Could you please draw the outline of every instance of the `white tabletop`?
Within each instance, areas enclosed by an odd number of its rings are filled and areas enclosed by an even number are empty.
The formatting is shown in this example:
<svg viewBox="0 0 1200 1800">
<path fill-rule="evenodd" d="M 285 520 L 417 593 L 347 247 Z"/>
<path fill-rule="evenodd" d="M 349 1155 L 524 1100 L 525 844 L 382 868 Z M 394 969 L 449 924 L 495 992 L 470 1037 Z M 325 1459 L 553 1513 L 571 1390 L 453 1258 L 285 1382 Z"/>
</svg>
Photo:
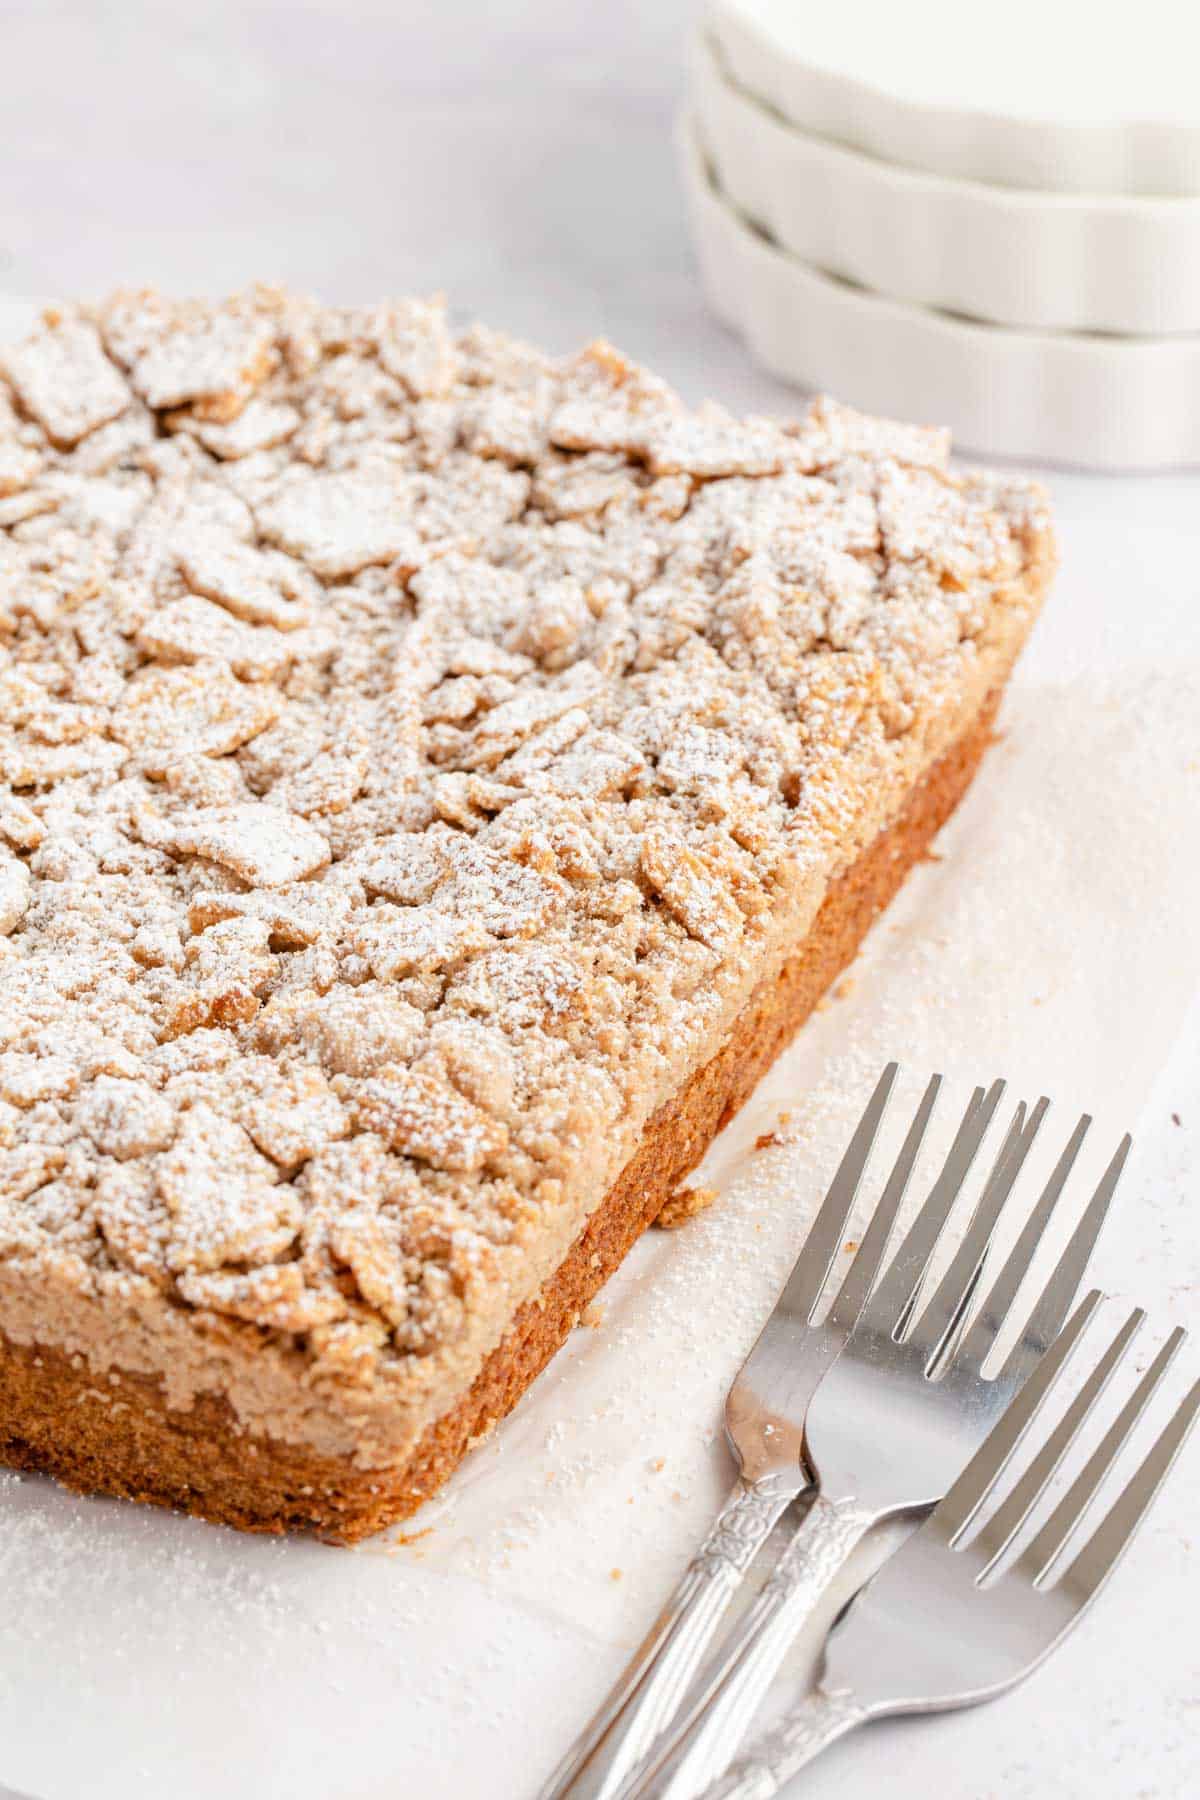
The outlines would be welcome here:
<svg viewBox="0 0 1200 1800">
<path fill-rule="evenodd" d="M 266 276 L 344 300 L 443 287 L 461 310 L 565 350 L 602 331 L 695 398 L 781 411 L 795 404 L 707 314 L 695 277 L 670 148 L 670 118 L 681 82 L 685 0 L 581 6 L 367 0 L 212 0 L 200 9 L 129 0 L 118 9 L 17 0 L 5 10 L 4 182 L 0 182 L 0 296 L 94 293 L 122 280 L 210 293 Z M 667 1438 L 634 1443 L 628 1481 L 637 1498 L 621 1580 L 609 1578 L 620 1536 L 606 1436 L 588 1434 L 598 1393 L 613 1410 L 603 1339 L 576 1351 L 469 1470 L 446 1521 L 505 1519 L 505 1543 L 435 1579 L 422 1545 L 384 1557 L 266 1545 L 0 1480 L 0 1780 L 45 1800 L 221 1793 L 240 1800 L 371 1800 L 415 1786 L 464 1800 L 531 1800 L 538 1781 L 644 1628 L 725 1478 L 715 1432 L 719 1392 L 752 1320 L 740 1319 L 712 1355 L 691 1340 L 671 1397 L 707 1461 L 668 1496 L 644 1472 Z M 943 949 L 957 980 L 990 983 L 995 1048 L 1018 1089 L 1042 1083 L 1069 1108 L 1103 1086 L 1104 1125 L 1137 1124 L 1138 1150 L 1098 1273 L 1151 1311 L 1156 1329 L 1194 1315 L 1200 1253 L 1195 1217 L 1200 1042 L 1196 742 L 1181 735 L 1200 708 L 1200 592 L 1196 476 L 1131 481 L 1050 475 L 1065 550 L 1063 575 L 1024 669 L 984 798 L 953 841 L 964 859 L 1004 881 L 1004 842 L 1038 844 L 1024 906 L 1008 899 L 998 954 L 1048 974 L 1045 993 L 1020 989 L 1021 1014 L 1004 1012 L 1003 972 L 954 949 L 973 895 L 925 870 L 886 929 L 936 987 Z M 1194 1521 L 1200 1496 L 1200 1454 L 1192 1450 L 1101 1609 L 1035 1680 L 1005 1702 L 945 1720 L 882 1728 L 836 1748 L 796 1792 L 858 1800 L 936 1792 L 940 1800 L 1175 1800 L 1200 1791 Z M 648 1271 L 680 1293 L 661 1244 L 617 1293 L 624 1362 L 678 1344 L 642 1292 Z M 851 1072 L 871 1002 L 852 998 L 807 1033 L 798 1069 Z M 897 1054 L 933 1058 L 955 997 L 936 995 L 923 1015 L 892 1019 Z M 569 1461 L 575 1497 L 561 1517 L 516 1501 L 526 1454 L 549 1479 Z M 350 1694 L 321 1639 L 349 1593 L 357 1610 Z M 1071 835 L 1071 783 L 1085 782 L 1105 835 Z M 707 1240 L 688 1231 L 668 1247 L 676 1271 L 697 1263 Z M 530 1435 L 565 1407 L 566 1449 Z M 443 1694 L 458 1685 L 471 1699 L 449 1722 Z M 1019 768 L 1044 757 L 1044 798 Z M 558 1546 L 563 1579 L 546 1580 L 546 1546 Z M 1091 1041 L 1070 1038 L 1085 995 Z M 1024 810 L 1009 821 L 993 816 L 1008 793 Z M 375 1762 L 354 1747 L 364 1732 L 381 1747 Z M 1102 933 L 1111 900 L 1119 942 Z M 239 1646 L 266 1647 L 243 1668 Z M 426 1666 L 435 1622 L 439 1667 Z"/>
</svg>

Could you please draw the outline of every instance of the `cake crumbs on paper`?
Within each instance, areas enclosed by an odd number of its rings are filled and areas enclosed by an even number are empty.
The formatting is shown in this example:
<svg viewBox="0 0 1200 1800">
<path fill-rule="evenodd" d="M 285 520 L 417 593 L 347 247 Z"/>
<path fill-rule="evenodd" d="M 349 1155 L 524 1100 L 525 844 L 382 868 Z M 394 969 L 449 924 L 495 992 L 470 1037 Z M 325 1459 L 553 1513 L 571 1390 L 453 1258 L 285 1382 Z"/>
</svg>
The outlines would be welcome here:
<svg viewBox="0 0 1200 1800">
<path fill-rule="evenodd" d="M 793 1116 L 791 1109 L 783 1109 L 777 1113 L 774 1127 L 759 1134 L 754 1141 L 754 1150 L 758 1151 L 785 1144 L 788 1140 L 786 1133 Z"/>
<path fill-rule="evenodd" d="M 853 992 L 856 984 L 853 977 L 845 976 L 829 988 L 817 1002 L 813 1010 L 819 1013 L 825 1012 L 837 1001 L 847 999 Z"/>
<path fill-rule="evenodd" d="M 598 1300 L 593 1299 L 583 1310 L 580 1315 L 578 1323 L 582 1327 L 593 1330 L 599 1330 L 604 1324 L 607 1314 L 607 1306 Z"/>
<path fill-rule="evenodd" d="M 707 1187 L 693 1187 L 683 1186 L 673 1191 L 654 1222 L 660 1229 L 669 1230 L 677 1229 L 699 1214 L 709 1209 L 719 1197 L 717 1189 Z"/>
</svg>

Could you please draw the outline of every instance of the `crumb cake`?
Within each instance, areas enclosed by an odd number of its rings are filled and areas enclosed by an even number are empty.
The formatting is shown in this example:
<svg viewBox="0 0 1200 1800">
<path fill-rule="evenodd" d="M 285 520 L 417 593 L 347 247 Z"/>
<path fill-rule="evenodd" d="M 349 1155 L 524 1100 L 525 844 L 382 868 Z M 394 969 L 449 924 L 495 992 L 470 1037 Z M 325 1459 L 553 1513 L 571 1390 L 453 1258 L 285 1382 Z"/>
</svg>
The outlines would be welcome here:
<svg viewBox="0 0 1200 1800">
<path fill-rule="evenodd" d="M 348 1541 L 413 1511 L 523 1390 L 854 950 L 969 783 L 1054 564 L 1041 491 L 1007 475 L 952 470 L 945 433 L 873 420 L 821 399 L 792 424 L 687 407 L 603 342 L 561 361 L 481 326 L 456 331 L 436 301 L 337 310 L 264 288 L 216 305 L 136 293 L 50 311 L 27 341 L 0 353 L 0 1461 L 253 1529 L 308 1527 Z"/>
</svg>

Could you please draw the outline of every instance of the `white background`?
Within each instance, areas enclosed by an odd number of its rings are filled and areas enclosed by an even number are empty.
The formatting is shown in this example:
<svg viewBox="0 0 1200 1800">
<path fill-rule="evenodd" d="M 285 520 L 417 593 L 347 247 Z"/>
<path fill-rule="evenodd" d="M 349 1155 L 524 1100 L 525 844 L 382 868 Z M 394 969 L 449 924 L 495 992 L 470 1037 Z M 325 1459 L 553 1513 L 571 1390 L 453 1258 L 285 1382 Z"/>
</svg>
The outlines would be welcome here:
<svg viewBox="0 0 1200 1800">
<path fill-rule="evenodd" d="M 428 1538 L 349 1554 L 303 1544 L 266 1544 L 0 1477 L 0 1778 L 45 1799 L 372 1800 L 413 1790 L 464 1800 L 528 1800 L 653 1613 L 729 1477 L 716 1431 L 720 1396 L 786 1267 L 844 1128 L 885 1056 L 946 1067 L 957 1094 L 1002 1068 L 1018 1093 L 1051 1092 L 1059 1143 L 1079 1105 L 1097 1110 L 1096 1156 L 1134 1123 L 1139 1146 L 1097 1268 L 1105 1286 L 1151 1308 L 1144 1363 L 1171 1321 L 1195 1318 L 1200 935 L 1200 583 L 1195 476 L 1125 481 L 1052 475 L 1065 569 L 1006 711 L 1007 736 L 946 839 L 947 862 L 921 869 L 872 943 L 849 996 L 818 1017 L 714 1164 L 724 1203 L 686 1232 L 646 1244 L 608 1296 L 607 1308 L 426 1517 Z M 11 0 L 0 7 L 0 296 L 95 293 L 120 280 L 212 293 L 262 275 L 348 301 L 444 287 L 457 307 L 566 351 L 601 330 L 693 397 L 785 411 L 793 403 L 708 316 L 695 278 L 669 146 L 687 5 L 444 0 L 439 4 L 57 5 Z M 1193 1448 L 1104 1604 L 1051 1664 L 1010 1700 L 948 1720 L 887 1727 L 837 1748 L 796 1791 L 848 1800 L 936 1793 L 940 1800 L 1174 1800 L 1200 1791 L 1195 1549 L 1200 1454 Z M 755 1160 L 747 1144 L 786 1105 L 801 1141 Z"/>
</svg>

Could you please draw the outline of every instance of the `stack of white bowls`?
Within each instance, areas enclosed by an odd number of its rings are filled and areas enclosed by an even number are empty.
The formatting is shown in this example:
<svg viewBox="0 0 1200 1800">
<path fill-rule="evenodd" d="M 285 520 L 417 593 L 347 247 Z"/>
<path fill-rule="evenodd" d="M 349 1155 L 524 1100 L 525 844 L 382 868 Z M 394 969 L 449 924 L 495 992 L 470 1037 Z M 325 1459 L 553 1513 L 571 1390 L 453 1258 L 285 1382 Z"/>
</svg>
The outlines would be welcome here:
<svg viewBox="0 0 1200 1800">
<path fill-rule="evenodd" d="M 951 424 L 958 441 L 979 451 L 1100 468 L 1152 468 L 1200 461 L 1200 0 L 1139 0 L 1131 8 L 1080 0 L 1011 0 L 987 10 L 952 0 L 713 0 L 690 48 L 689 103 L 680 122 L 680 148 L 702 270 L 713 304 L 774 373 L 876 412 Z"/>
</svg>

